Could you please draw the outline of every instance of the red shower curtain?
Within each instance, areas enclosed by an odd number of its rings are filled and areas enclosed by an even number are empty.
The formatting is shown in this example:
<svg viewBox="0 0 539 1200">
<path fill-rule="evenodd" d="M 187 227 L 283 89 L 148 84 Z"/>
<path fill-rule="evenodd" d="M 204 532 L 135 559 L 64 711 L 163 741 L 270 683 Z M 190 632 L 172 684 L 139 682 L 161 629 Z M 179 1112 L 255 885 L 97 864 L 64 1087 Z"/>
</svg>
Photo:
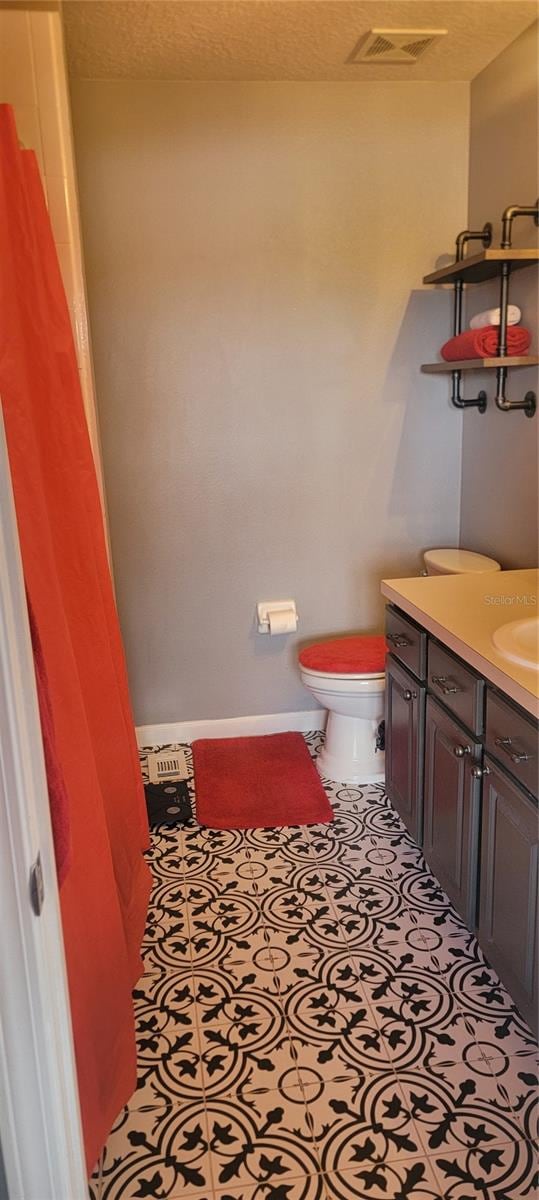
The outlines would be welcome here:
<svg viewBox="0 0 539 1200">
<path fill-rule="evenodd" d="M 131 988 L 141 971 L 140 950 L 150 886 L 150 874 L 142 855 L 148 832 L 122 646 L 110 580 L 96 477 L 81 395 L 70 321 L 36 160 L 33 152 L 20 150 L 11 108 L 0 105 L 0 388 L 27 593 L 44 663 L 56 754 L 69 803 L 70 860 L 60 895 L 80 1096 L 88 1167 L 92 1168 L 113 1121 L 135 1087 L 136 1061 Z"/>
</svg>

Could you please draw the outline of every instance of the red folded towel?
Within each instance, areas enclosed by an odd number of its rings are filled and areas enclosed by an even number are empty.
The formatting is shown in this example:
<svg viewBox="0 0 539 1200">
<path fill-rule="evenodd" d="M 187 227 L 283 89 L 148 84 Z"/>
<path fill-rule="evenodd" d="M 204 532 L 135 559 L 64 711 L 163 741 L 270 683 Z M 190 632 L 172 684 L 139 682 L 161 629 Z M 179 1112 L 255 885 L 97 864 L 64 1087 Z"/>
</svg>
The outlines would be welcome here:
<svg viewBox="0 0 539 1200">
<path fill-rule="evenodd" d="M 497 356 L 499 333 L 499 326 L 490 325 L 477 329 L 469 329 L 459 335 L 448 340 L 441 348 L 441 356 L 445 361 L 464 360 L 474 358 L 493 357 Z M 515 325 L 507 328 L 507 355 L 512 356 L 526 355 L 531 342 L 531 333 L 521 325 Z"/>
</svg>

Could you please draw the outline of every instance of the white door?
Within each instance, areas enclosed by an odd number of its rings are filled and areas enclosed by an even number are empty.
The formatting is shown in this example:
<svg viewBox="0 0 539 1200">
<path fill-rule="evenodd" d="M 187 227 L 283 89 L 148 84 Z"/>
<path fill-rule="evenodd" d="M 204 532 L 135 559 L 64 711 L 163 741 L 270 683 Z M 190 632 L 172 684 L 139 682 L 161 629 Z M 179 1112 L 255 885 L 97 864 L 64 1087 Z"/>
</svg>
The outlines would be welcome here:
<svg viewBox="0 0 539 1200">
<path fill-rule="evenodd" d="M 88 1194 L 83 1149 L 57 885 L 33 663 L 20 554 L 4 430 L 0 409 L 0 1032 L 0 1140 L 9 1200 L 85 1200 Z M 32 871 L 35 884 L 43 883 L 42 910 L 31 898 Z"/>
</svg>

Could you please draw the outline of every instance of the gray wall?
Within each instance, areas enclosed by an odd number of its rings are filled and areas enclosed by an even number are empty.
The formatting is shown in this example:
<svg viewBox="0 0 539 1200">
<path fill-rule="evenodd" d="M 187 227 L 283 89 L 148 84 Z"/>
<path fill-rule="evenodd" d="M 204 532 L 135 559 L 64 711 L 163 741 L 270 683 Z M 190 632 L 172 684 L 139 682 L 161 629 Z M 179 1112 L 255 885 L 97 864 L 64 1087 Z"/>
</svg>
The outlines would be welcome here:
<svg viewBox="0 0 539 1200">
<path fill-rule="evenodd" d="M 381 628 L 380 576 L 415 573 L 424 547 L 458 542 L 460 486 L 461 416 L 449 408 L 447 382 L 421 376 L 417 364 L 431 358 L 448 333 L 448 295 L 420 289 L 420 280 L 466 222 L 469 85 L 421 83 L 348 84 L 116 82 L 83 81 L 73 85 L 73 112 L 96 375 L 116 585 L 137 723 L 265 713 L 313 707 L 299 681 L 295 663 L 299 642 L 334 633 Z M 254 634 L 256 600 L 294 597 L 302 620 L 298 636 L 271 639 Z"/>
<path fill-rule="evenodd" d="M 506 567 L 534 567 L 538 562 L 537 497 L 539 417 L 529 420 L 521 413 L 502 413 L 494 405 L 495 381 L 492 373 L 467 377 L 466 386 L 485 386 L 491 402 L 484 417 L 474 412 L 465 414 L 463 429 L 461 545 L 496 556 Z M 469 216 L 470 226 L 481 227 L 485 220 L 493 221 L 495 245 L 500 243 L 500 214 L 508 204 L 532 204 L 539 193 L 537 150 L 538 144 L 538 25 L 531 27 L 473 81 L 471 91 L 471 118 Z M 537 268 L 515 273 L 510 296 L 523 309 L 523 321 L 534 333 L 533 353 L 537 354 Z M 507 394 L 510 399 L 521 399 L 527 390 L 539 388 L 536 369 L 526 369 L 509 373 Z M 468 291 L 467 304 L 469 315 L 498 303 L 497 287 L 491 283 Z M 514 223 L 514 245 L 537 245 L 538 231 L 531 220 L 523 218 Z"/>
</svg>

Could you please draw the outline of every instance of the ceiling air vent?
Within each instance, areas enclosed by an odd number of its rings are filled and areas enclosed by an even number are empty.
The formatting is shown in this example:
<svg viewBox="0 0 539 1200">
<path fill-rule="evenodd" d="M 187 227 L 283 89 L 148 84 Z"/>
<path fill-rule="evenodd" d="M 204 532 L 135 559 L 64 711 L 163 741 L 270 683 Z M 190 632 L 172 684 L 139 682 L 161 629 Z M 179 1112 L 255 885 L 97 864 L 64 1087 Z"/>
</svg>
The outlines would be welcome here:
<svg viewBox="0 0 539 1200">
<path fill-rule="evenodd" d="M 400 30 L 374 29 L 360 39 L 348 61 L 352 64 L 361 63 L 377 63 L 414 64 L 438 40 L 447 34 L 447 30 L 417 29 Z"/>
</svg>

